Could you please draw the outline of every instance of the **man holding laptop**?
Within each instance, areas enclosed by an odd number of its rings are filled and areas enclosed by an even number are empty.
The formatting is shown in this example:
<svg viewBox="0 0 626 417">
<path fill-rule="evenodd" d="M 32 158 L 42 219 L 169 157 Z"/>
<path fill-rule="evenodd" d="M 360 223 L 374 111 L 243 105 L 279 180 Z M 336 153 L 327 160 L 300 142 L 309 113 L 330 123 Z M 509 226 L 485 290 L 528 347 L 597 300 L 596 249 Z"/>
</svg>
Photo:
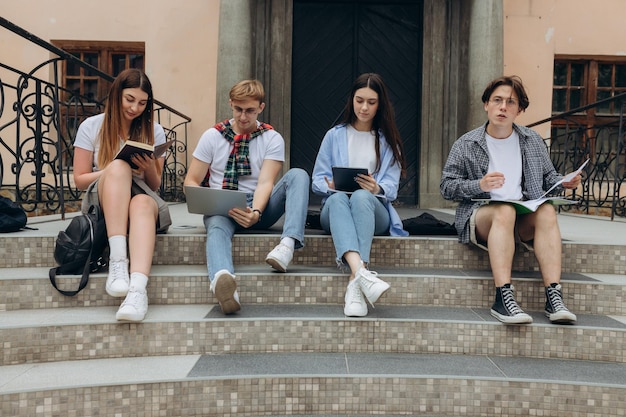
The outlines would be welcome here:
<svg viewBox="0 0 626 417">
<path fill-rule="evenodd" d="M 304 246 L 304 231 L 308 206 L 310 178 L 303 169 L 291 169 L 274 185 L 282 169 L 284 158 L 284 139 L 270 125 L 258 121 L 257 117 L 264 109 L 264 88 L 258 80 L 243 80 L 231 88 L 229 101 L 234 117 L 207 130 L 201 137 L 196 148 L 184 183 L 189 194 L 190 187 L 208 187 L 212 189 L 237 190 L 247 194 L 247 207 L 233 207 L 223 214 L 205 214 L 204 221 L 207 232 L 206 252 L 208 271 L 212 291 L 217 299 L 224 314 L 232 314 L 241 308 L 235 279 L 232 255 L 232 238 L 236 231 L 246 229 L 260 230 L 270 228 L 285 214 L 283 230 L 280 242 L 266 257 L 266 262 L 278 271 L 285 272 L 293 257 L 294 250 Z"/>
</svg>

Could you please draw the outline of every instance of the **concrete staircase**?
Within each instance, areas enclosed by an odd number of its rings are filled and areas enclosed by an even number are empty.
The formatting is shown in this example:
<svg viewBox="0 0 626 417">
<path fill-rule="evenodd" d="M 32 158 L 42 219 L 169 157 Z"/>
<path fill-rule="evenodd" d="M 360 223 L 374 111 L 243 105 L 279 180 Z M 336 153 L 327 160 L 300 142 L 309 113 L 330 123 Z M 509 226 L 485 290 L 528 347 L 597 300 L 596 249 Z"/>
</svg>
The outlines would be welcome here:
<svg viewBox="0 0 626 417">
<path fill-rule="evenodd" d="M 223 316 L 209 291 L 204 252 L 204 232 L 200 216 L 189 216 L 184 205 L 172 206 L 174 224 L 168 235 L 158 236 L 154 268 L 148 288 L 150 307 L 145 321 L 139 324 L 117 323 L 114 317 L 121 300 L 109 297 L 104 291 L 105 273 L 92 274 L 88 287 L 75 297 L 63 297 L 52 288 L 46 275 L 53 262 L 54 239 L 70 220 L 40 221 L 38 230 L 0 236 L 0 399 L 2 416 L 389 416 L 625 416 L 626 408 L 626 222 L 569 215 L 559 216 L 564 242 L 562 282 L 567 306 L 579 316 L 577 326 L 553 326 L 543 315 L 544 291 L 533 255 L 523 251 L 516 253 L 514 283 L 519 304 L 535 318 L 530 326 L 504 326 L 488 314 L 493 298 L 493 284 L 484 252 L 458 244 L 455 237 L 375 238 L 371 267 L 393 286 L 366 318 L 346 318 L 343 314 L 343 296 L 348 276 L 336 268 L 331 238 L 318 231 L 307 231 L 306 249 L 298 252 L 287 274 L 273 273 L 262 259 L 277 242 L 276 234 L 237 234 L 234 243 L 235 262 L 243 308 L 238 315 Z M 76 288 L 78 277 L 62 278 L 64 288 Z M 450 211 L 439 211 L 440 217 L 450 221 Z M 404 211 L 404 217 L 416 215 L 414 211 Z"/>
</svg>

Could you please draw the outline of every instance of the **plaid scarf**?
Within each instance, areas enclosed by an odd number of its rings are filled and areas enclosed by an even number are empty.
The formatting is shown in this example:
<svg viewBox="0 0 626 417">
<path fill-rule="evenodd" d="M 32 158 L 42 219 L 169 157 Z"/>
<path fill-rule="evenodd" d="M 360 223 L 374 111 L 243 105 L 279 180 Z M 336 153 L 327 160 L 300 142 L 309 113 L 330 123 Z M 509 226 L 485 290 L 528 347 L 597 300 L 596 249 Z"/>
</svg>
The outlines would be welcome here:
<svg viewBox="0 0 626 417">
<path fill-rule="evenodd" d="M 249 160 L 249 142 L 266 131 L 273 130 L 273 127 L 265 123 L 260 123 L 256 130 L 248 134 L 236 134 L 232 128 L 229 119 L 214 126 L 224 138 L 234 145 L 229 156 L 224 172 L 222 188 L 225 189 L 238 190 L 238 180 L 239 176 L 251 175 L 251 168 Z"/>
</svg>

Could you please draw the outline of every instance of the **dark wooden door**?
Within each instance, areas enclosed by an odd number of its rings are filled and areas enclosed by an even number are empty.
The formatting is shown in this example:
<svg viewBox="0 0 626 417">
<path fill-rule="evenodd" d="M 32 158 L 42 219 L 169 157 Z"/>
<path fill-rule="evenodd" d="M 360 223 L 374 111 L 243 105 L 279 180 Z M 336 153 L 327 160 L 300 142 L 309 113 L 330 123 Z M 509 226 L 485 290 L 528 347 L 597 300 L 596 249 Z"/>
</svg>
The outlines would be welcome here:
<svg viewBox="0 0 626 417">
<path fill-rule="evenodd" d="M 294 5 L 292 75 L 291 166 L 304 168 L 311 174 L 317 152 L 326 131 L 336 123 L 346 102 L 353 81 L 360 74 L 366 72 L 379 73 L 387 83 L 396 114 L 396 121 L 403 139 L 408 165 L 407 176 L 401 182 L 398 201 L 407 204 L 417 204 L 420 118 L 422 66 L 422 0 L 414 1 L 295 0 Z"/>
</svg>

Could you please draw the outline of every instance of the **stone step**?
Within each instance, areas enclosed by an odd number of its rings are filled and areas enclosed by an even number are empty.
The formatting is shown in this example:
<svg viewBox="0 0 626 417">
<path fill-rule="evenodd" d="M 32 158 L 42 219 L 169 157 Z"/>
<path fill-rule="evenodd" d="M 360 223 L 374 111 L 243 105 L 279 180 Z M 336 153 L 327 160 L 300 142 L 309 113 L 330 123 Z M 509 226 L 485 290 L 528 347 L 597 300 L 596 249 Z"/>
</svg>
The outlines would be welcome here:
<svg viewBox="0 0 626 417">
<path fill-rule="evenodd" d="M 217 354 L 156 356 L 130 358 L 77 360 L 40 364 L 0 366 L 0 397 L 2 415 L 142 415 L 162 411 L 173 416 L 322 414 L 336 413 L 369 415 L 386 414 L 455 416 L 518 415 L 618 416 L 626 409 L 626 364 L 604 363 L 589 361 L 463 354 L 454 355 L 410 353 L 249 353 L 241 354 L 222 352 Z"/>
<path fill-rule="evenodd" d="M 486 308 L 492 306 L 494 295 L 493 280 L 489 271 L 447 268 L 397 268 L 383 267 L 377 270 L 380 277 L 391 284 L 391 288 L 378 303 L 382 305 L 435 306 Z M 274 273 L 267 264 L 236 265 L 240 297 L 244 305 L 289 303 L 342 305 L 348 275 L 334 267 L 319 267 L 293 264 L 286 274 Z M 104 290 L 106 276 L 105 272 L 91 274 L 88 286 L 75 297 L 64 297 L 50 285 L 47 268 L 0 268 L 0 310 L 20 310 L 88 306 L 118 306 L 122 300 L 108 296 Z M 566 305 L 577 314 L 626 315 L 626 277 L 621 275 L 600 274 L 564 273 L 562 277 Z M 153 267 L 148 289 L 148 294 L 151 305 L 168 304 L 197 304 L 212 305 L 216 302 L 210 291 L 206 267 L 202 265 L 158 265 Z M 516 297 L 523 309 L 543 311 L 545 298 L 541 275 L 537 272 L 519 272 L 513 274 Z M 59 286 L 64 289 L 77 289 L 80 277 L 65 276 L 58 279 Z"/>
<path fill-rule="evenodd" d="M 243 308 L 237 315 L 223 316 L 209 291 L 201 216 L 189 216 L 183 204 L 172 206 L 174 224 L 167 235 L 158 236 L 149 288 L 150 307 L 144 323 L 118 323 L 114 317 L 121 300 L 110 297 L 103 291 L 107 273 L 92 274 L 88 287 L 76 297 L 64 297 L 51 287 L 48 279 L 56 235 L 68 225 L 69 219 L 30 224 L 40 229 L 0 236 L 0 337 L 3 346 L 0 368 L 0 416 L 49 416 L 115 415 L 222 416 L 370 416 L 419 415 L 431 417 L 513 415 L 622 416 L 626 406 L 626 302 L 626 223 L 583 216 L 559 215 L 563 239 L 563 280 L 566 305 L 579 316 L 576 326 L 551 325 L 543 315 L 544 291 L 533 254 L 520 249 L 514 256 L 514 282 L 519 303 L 535 320 L 531 326 L 505 326 L 490 316 L 489 309 L 493 300 L 493 282 L 485 252 L 458 244 L 455 237 L 414 236 L 407 238 L 375 237 L 371 267 L 393 286 L 365 318 L 345 318 L 342 307 L 347 275 L 336 269 L 331 236 L 307 229 L 306 248 L 297 252 L 287 274 L 272 273 L 263 259 L 277 242 L 279 233 L 235 235 L 233 251 Z M 76 288 L 77 277 L 61 278 L 64 288 Z"/>
<path fill-rule="evenodd" d="M 151 305 L 143 323 L 125 323 L 114 320 L 117 307 L 81 307 L 0 312 L 0 338 L 3 342 L 2 365 L 104 358 L 202 354 L 283 352 L 334 353 L 349 352 L 458 354 L 573 359 L 620 363 L 626 363 L 626 316 L 579 315 L 576 326 L 552 325 L 541 311 L 528 311 L 534 319 L 533 325 L 517 326 L 503 325 L 490 315 L 488 308 L 458 308 L 379 305 L 365 318 L 346 318 L 340 305 L 257 305 L 244 306 L 238 314 L 223 316 L 218 306 L 198 305 Z"/>
<path fill-rule="evenodd" d="M 374 237 L 370 262 L 374 267 L 475 269 L 486 270 L 490 268 L 487 255 L 484 251 L 468 245 L 459 244 L 455 236 L 431 237 L 412 236 L 404 238 Z M 626 274 L 626 242 L 620 245 L 599 243 L 563 243 L 562 268 L 563 272 L 586 273 Z M 24 231 L 15 236 L 0 235 L 0 267 L 7 268 L 42 267 L 55 267 L 54 250 L 56 234 L 41 235 L 31 231 Z M 154 265 L 206 265 L 205 236 L 200 229 L 193 233 L 170 233 L 158 236 L 153 261 Z M 236 234 L 233 240 L 233 258 L 235 265 L 258 264 L 264 263 L 265 257 L 278 242 L 278 235 L 271 234 Z M 336 266 L 334 247 L 330 235 L 306 235 L 305 248 L 295 252 L 293 264 L 307 266 Z M 522 248 L 517 249 L 513 265 L 513 270 L 537 271 L 538 267 L 534 254 Z"/>
</svg>

